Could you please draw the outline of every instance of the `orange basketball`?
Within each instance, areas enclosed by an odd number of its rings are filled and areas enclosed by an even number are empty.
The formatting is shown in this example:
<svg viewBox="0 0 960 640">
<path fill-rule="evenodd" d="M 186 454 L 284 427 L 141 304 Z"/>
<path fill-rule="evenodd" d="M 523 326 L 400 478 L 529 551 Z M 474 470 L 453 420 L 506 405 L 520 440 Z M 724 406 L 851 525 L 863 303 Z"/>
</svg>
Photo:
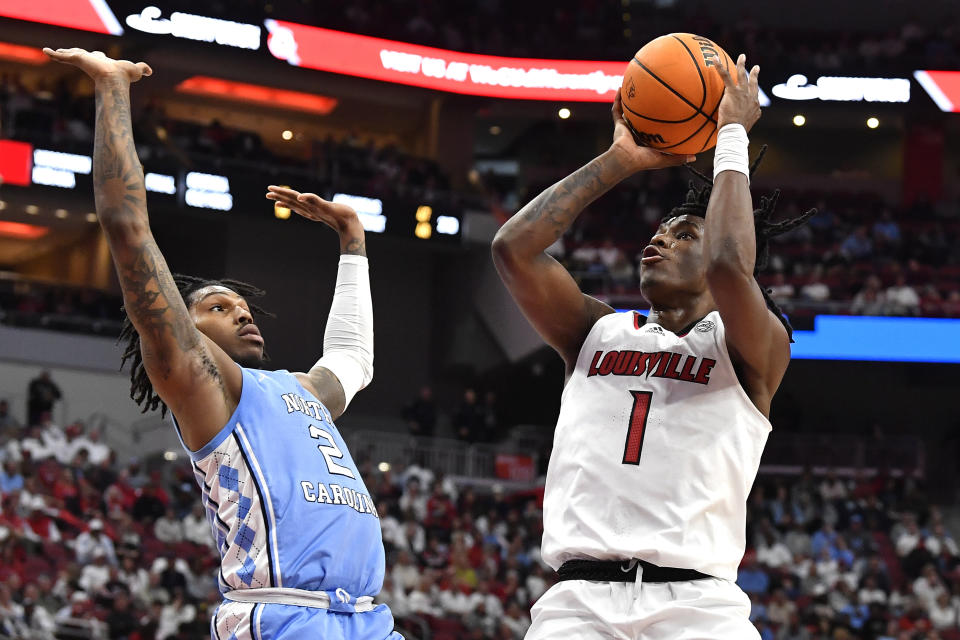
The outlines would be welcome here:
<svg viewBox="0 0 960 640">
<path fill-rule="evenodd" d="M 689 33 L 673 33 L 656 38 L 641 48 L 632 59 L 624 76 L 621 92 L 623 113 L 636 141 L 640 144 L 674 154 L 695 154 L 712 148 L 716 143 L 717 113 L 724 90 L 723 80 L 712 67 L 715 59 L 719 58 L 736 81 L 736 64 L 721 47 L 707 38 Z"/>
</svg>

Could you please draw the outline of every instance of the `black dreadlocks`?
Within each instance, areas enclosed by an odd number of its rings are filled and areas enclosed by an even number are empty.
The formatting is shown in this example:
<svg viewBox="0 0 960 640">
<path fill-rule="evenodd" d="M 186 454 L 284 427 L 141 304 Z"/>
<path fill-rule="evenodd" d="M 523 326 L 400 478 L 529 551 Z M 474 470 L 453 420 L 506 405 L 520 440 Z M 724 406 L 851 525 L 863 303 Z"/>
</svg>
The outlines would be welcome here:
<svg viewBox="0 0 960 640">
<path fill-rule="evenodd" d="M 125 343 L 120 369 L 130 360 L 130 378 L 131 384 L 130 397 L 141 407 L 143 413 L 160 408 L 162 417 L 167 413 L 167 407 L 156 393 L 143 365 L 140 336 L 123 308 L 124 316 L 118 342 Z M 232 279 L 215 280 L 180 274 L 173 274 L 173 278 L 180 294 L 189 309 L 191 296 L 199 290 L 209 286 L 222 286 L 230 289 L 247 300 L 250 309 L 253 313 L 269 317 L 274 315 L 248 301 L 252 297 L 261 297 L 265 295 L 264 291 L 253 285 Z"/>
<path fill-rule="evenodd" d="M 754 277 L 767 267 L 769 259 L 769 239 L 790 231 L 802 225 L 818 212 L 813 208 L 795 218 L 774 223 L 770 221 L 780 196 L 781 191 L 777 188 L 772 195 L 760 197 L 760 207 L 754 211 L 756 254 Z M 689 184 L 689 190 L 683 203 L 674 208 L 661 222 L 663 223 L 682 215 L 691 215 L 704 218 L 712 191 L 713 179 L 687 164 L 688 169 L 707 184 L 697 187 L 692 180 Z M 780 320 L 786 329 L 791 342 L 793 329 L 783 312 L 772 298 L 768 289 L 761 287 L 762 294 L 767 305 Z M 751 177 L 761 162 L 767 150 L 767 145 L 763 145 L 757 157 L 750 167 L 749 172 Z"/>
</svg>

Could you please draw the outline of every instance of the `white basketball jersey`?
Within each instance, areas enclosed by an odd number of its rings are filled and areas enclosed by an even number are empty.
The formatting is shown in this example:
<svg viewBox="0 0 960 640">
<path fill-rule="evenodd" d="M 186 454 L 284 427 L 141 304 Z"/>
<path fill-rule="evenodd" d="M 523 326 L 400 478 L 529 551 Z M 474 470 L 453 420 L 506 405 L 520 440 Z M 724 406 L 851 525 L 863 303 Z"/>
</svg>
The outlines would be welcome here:
<svg viewBox="0 0 960 640">
<path fill-rule="evenodd" d="M 734 580 L 745 549 L 746 503 L 771 426 L 740 386 L 726 347 L 724 328 L 719 313 L 714 310 L 685 334 L 676 334 L 634 313 L 614 313 L 599 319 L 586 338 L 573 373 L 564 390 L 545 487 L 543 558 L 554 570 L 569 559 L 612 560 L 638 558 L 660 566 L 693 569 L 715 577 Z"/>
</svg>

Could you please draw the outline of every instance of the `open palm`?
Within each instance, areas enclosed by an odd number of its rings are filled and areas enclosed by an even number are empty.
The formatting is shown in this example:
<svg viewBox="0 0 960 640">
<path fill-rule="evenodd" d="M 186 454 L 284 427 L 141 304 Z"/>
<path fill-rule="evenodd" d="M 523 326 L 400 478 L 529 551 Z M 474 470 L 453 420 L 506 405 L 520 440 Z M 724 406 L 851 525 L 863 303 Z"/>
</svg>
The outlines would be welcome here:
<svg viewBox="0 0 960 640">
<path fill-rule="evenodd" d="M 108 57 L 102 52 L 98 51 L 89 52 L 81 48 L 53 49 L 45 47 L 42 51 L 53 60 L 79 68 L 96 81 L 111 76 L 118 76 L 125 77 L 130 83 L 135 82 L 143 77 L 152 75 L 152 70 L 149 65 L 143 62 L 134 63 L 127 60 L 115 60 Z"/>
</svg>

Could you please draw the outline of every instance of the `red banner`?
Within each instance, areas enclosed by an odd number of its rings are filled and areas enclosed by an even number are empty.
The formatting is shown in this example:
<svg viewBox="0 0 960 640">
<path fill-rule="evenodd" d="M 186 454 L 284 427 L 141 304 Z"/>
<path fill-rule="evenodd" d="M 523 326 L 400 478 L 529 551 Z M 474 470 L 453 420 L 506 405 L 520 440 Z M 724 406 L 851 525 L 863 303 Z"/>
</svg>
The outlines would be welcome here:
<svg viewBox="0 0 960 640">
<path fill-rule="evenodd" d="M 268 47 L 272 55 L 295 66 L 456 93 L 502 98 L 561 101 L 611 102 L 620 86 L 628 62 L 611 62 L 514 58 L 462 53 L 269 19 L 264 22 L 269 32 Z"/>
<path fill-rule="evenodd" d="M 70 28 L 107 34 L 122 35 L 124 30 L 105 0 L 0 0 L 0 16 Z"/>
<path fill-rule="evenodd" d="M 941 110 L 947 112 L 960 112 L 960 71 L 946 71 L 920 70 L 914 72 L 914 77 L 934 101 Z"/>
<path fill-rule="evenodd" d="M 8 140 L 0 140 L 0 183 L 22 186 L 29 186 L 31 182 L 31 170 L 33 149 L 30 143 Z"/>
<path fill-rule="evenodd" d="M 498 478 L 517 481 L 532 481 L 535 477 L 534 461 L 532 457 L 524 455 L 497 453 L 495 459 L 495 473 Z"/>
</svg>

